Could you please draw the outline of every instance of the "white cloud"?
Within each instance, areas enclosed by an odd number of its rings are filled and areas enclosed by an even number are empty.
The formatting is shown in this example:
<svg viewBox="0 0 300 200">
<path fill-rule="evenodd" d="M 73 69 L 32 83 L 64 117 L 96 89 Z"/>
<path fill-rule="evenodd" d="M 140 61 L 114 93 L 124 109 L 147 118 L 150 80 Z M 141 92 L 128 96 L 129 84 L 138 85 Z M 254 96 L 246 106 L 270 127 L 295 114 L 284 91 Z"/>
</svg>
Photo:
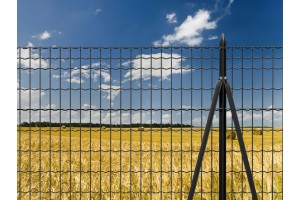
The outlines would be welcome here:
<svg viewBox="0 0 300 200">
<path fill-rule="evenodd" d="M 214 40 L 218 39 L 218 36 L 209 36 L 208 40 Z"/>
<path fill-rule="evenodd" d="M 30 90 L 27 88 L 21 87 L 20 89 L 22 90 L 18 91 L 17 90 L 18 107 L 20 106 L 25 109 L 28 109 L 30 104 L 31 108 L 39 108 L 39 101 L 41 97 L 42 99 L 44 95 L 45 97 L 45 92 L 42 90 L 32 88 L 31 93 Z M 19 106 L 19 100 L 21 100 L 21 104 Z"/>
<path fill-rule="evenodd" d="M 141 56 L 137 56 L 136 59 L 132 60 L 131 64 L 133 69 L 132 70 L 127 72 L 124 76 L 126 79 L 123 81 L 125 82 L 131 79 L 132 80 L 138 80 L 141 78 L 145 80 L 149 80 L 151 77 L 151 70 L 152 72 L 152 77 L 162 78 L 162 80 L 167 80 L 171 74 L 180 74 L 182 70 L 183 74 L 191 72 L 191 70 L 185 69 L 184 66 L 181 66 L 181 58 L 180 60 L 181 55 L 173 53 L 171 59 L 171 54 L 165 53 L 159 53 L 155 54 L 152 54 L 152 58 L 151 60 L 151 55 L 147 54 L 142 54 Z M 125 62 L 127 63 L 122 63 L 126 66 L 128 66 L 130 62 Z M 182 61 L 185 61 L 184 57 L 183 59 L 182 57 Z M 140 65 L 142 62 L 142 66 Z M 139 68 L 144 68 L 142 69 Z"/>
<path fill-rule="evenodd" d="M 107 97 L 106 98 L 112 103 L 116 96 L 118 96 L 120 92 L 120 88 L 121 90 L 120 86 L 116 85 L 113 85 L 101 84 L 101 86 L 99 86 L 102 91 L 106 93 L 107 93 Z"/>
<path fill-rule="evenodd" d="M 102 113 L 101 114 L 101 122 L 105 124 L 111 124 L 109 123 L 116 124 L 120 124 L 120 120 L 122 123 L 123 124 L 130 124 L 130 117 L 131 119 L 131 123 L 150 123 L 150 115 L 149 113 L 145 113 L 135 112 L 136 113 L 124 112 L 120 113 L 120 111 L 110 111 L 112 112 Z M 92 120 L 95 120 L 95 122 L 99 123 L 100 119 L 100 112 L 93 114 L 93 110 L 92 112 L 92 116 L 93 116 Z M 89 115 L 87 116 L 83 116 L 89 119 Z"/>
<path fill-rule="evenodd" d="M 229 0 L 229 2 L 225 9 L 225 14 L 230 14 L 230 8 L 232 4 L 234 1 L 235 0 Z"/>
<path fill-rule="evenodd" d="M 97 82 L 99 77 L 101 76 L 104 78 L 100 81 L 105 82 L 109 82 L 111 78 L 110 74 L 107 72 L 108 71 L 103 69 L 100 71 L 101 70 L 92 69 L 91 73 L 90 70 L 90 66 L 86 65 L 84 65 L 80 67 L 74 67 L 71 71 L 71 75 L 70 72 L 64 72 L 61 76 L 63 79 L 64 77 L 67 82 L 77 83 L 78 85 L 80 82 L 80 78 L 79 76 L 81 72 L 81 83 L 85 83 L 84 79 L 87 79 L 91 76 L 94 82 Z M 91 66 L 93 68 L 98 66 L 101 64 L 99 63 L 93 63 Z M 53 78 L 60 78 L 60 75 L 56 74 L 52 75 Z"/>
<path fill-rule="evenodd" d="M 169 114 L 163 114 L 162 117 L 162 123 L 170 123 L 171 115 Z"/>
<path fill-rule="evenodd" d="M 102 71 L 98 70 L 94 70 L 92 73 L 92 77 L 95 83 L 98 79 L 98 77 L 102 76 L 103 79 L 100 81 L 105 82 L 109 82 L 111 78 L 110 74 L 106 71 L 108 70 L 100 70 Z"/>
<path fill-rule="evenodd" d="M 53 78 L 60 78 L 60 75 L 52 75 Z"/>
<path fill-rule="evenodd" d="M 98 8 L 96 9 L 94 14 L 97 15 L 99 15 L 102 11 L 102 9 Z"/>
<path fill-rule="evenodd" d="M 51 37 L 51 33 L 47 31 L 42 32 L 44 33 L 39 34 L 38 39 L 41 40 L 46 40 L 50 38 Z"/>
<path fill-rule="evenodd" d="M 175 44 L 185 44 L 191 46 L 197 45 L 201 44 L 203 40 L 202 33 L 205 30 L 215 29 L 217 26 L 217 21 L 210 21 L 211 15 L 210 11 L 202 9 L 199 9 L 194 16 L 189 15 L 182 24 L 174 29 L 174 34 L 164 35 L 162 39 L 153 43 L 156 46 L 162 45 L 163 46 L 167 46 Z"/>
<path fill-rule="evenodd" d="M 174 11 L 173 13 L 167 14 L 166 17 L 168 23 L 172 24 L 173 23 L 177 23 L 177 19 L 176 14 Z"/>
<path fill-rule="evenodd" d="M 80 78 L 78 77 L 70 77 L 72 78 L 67 78 L 66 81 L 69 82 L 73 83 L 80 84 Z M 81 83 L 84 83 L 85 82 L 82 78 L 81 81 Z"/>
<path fill-rule="evenodd" d="M 47 68 L 49 65 L 48 61 L 47 61 L 41 57 L 41 60 L 39 53 L 37 49 L 29 48 L 21 48 L 21 49 L 17 51 L 17 54 L 18 58 L 22 58 L 21 61 L 21 66 L 25 68 L 29 68 L 36 69 L 41 67 L 42 68 Z M 34 47 L 33 43 L 29 42 L 28 43 L 28 47 Z M 19 65 L 19 60 L 17 60 L 17 65 Z"/>
<path fill-rule="evenodd" d="M 271 126 L 273 119 L 274 125 L 275 126 L 281 126 L 282 115 L 282 111 L 273 110 L 273 114 L 272 115 L 272 110 L 265 110 L 262 114 L 261 110 L 260 112 L 256 112 L 256 111 L 252 113 L 251 111 L 237 111 L 237 113 L 240 125 L 242 125 L 242 119 L 245 126 L 251 126 L 252 124 L 252 118 L 253 120 L 254 126 L 262 125 L 262 121 L 264 124 L 264 126 Z M 232 116 L 231 111 L 227 111 L 227 120 L 231 121 Z M 271 106 L 270 106 L 266 109 L 270 109 L 273 107 Z"/>
<path fill-rule="evenodd" d="M 30 42 L 29 41 L 27 46 L 30 47 L 34 47 L 34 44 Z"/>
</svg>

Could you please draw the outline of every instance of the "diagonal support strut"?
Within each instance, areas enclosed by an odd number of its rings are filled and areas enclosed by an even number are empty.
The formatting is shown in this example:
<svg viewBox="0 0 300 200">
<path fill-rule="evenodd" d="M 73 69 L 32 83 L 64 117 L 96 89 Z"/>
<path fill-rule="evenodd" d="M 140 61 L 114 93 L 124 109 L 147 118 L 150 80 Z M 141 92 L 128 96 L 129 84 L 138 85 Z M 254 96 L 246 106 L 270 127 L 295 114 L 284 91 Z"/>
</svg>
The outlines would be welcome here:
<svg viewBox="0 0 300 200">
<path fill-rule="evenodd" d="M 229 82 L 226 79 L 225 82 L 225 87 L 231 112 L 232 114 L 232 118 L 234 122 L 235 128 L 237 135 L 240 148 L 242 155 L 242 159 L 245 167 L 248 180 L 250 187 L 250 188 L 252 195 L 252 199 L 254 200 L 258 200 L 257 195 L 254 184 L 253 177 L 251 173 L 251 171 L 247 155 L 245 146 L 242 135 L 240 125 L 238 119 L 236 110 L 233 99 L 232 93 L 231 91 Z"/>
<path fill-rule="evenodd" d="M 232 116 L 237 134 L 239 144 L 242 155 L 242 159 L 245 167 L 248 180 L 252 196 L 252 200 L 258 200 L 257 195 L 253 179 L 251 172 L 250 166 L 247 155 L 246 150 L 241 131 L 240 125 L 238 119 L 236 110 L 233 99 L 232 93 L 230 87 L 230 85 L 226 78 L 220 78 L 217 83 L 216 86 L 209 113 L 208 118 L 206 125 L 204 134 L 202 140 L 201 146 L 199 152 L 197 162 L 195 168 L 191 185 L 188 197 L 188 200 L 193 200 L 194 195 L 196 186 L 200 171 L 207 143 L 212 122 L 216 107 L 217 102 L 221 87 L 224 85 L 225 87 L 225 94 L 227 94 L 228 101 L 229 103 Z"/>
<path fill-rule="evenodd" d="M 223 81 L 219 79 L 216 85 L 216 87 L 212 101 L 212 102 L 209 113 L 208 118 L 206 125 L 204 134 L 203 136 L 201 145 L 194 173 L 192 181 L 188 198 L 190 200 L 194 199 L 193 198 L 197 182 L 199 175 L 200 170 L 206 147 L 208 139 L 211 126 L 213 118 L 215 111 L 218 98 L 221 87 L 224 83 Z"/>
</svg>

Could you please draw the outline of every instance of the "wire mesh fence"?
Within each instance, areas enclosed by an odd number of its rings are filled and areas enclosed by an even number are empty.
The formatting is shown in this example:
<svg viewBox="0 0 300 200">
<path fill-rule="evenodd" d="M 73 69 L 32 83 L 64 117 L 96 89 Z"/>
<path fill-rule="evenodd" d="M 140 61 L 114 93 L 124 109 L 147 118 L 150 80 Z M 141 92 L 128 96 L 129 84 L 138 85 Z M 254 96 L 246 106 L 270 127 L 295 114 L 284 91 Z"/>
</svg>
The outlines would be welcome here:
<svg viewBox="0 0 300 200">
<path fill-rule="evenodd" d="M 219 47 L 18 47 L 18 90 L 18 133 L 18 199 L 187 199 L 195 164 L 201 143 L 215 85 L 219 77 Z M 227 78 L 231 85 L 256 189 L 259 199 L 282 199 L 283 155 L 282 90 L 282 47 L 227 47 Z M 227 110 L 226 190 L 228 199 L 252 199 L 229 108 Z M 195 199 L 219 199 L 219 155 L 219 129 L 218 116 L 215 115 L 195 194 Z"/>
</svg>

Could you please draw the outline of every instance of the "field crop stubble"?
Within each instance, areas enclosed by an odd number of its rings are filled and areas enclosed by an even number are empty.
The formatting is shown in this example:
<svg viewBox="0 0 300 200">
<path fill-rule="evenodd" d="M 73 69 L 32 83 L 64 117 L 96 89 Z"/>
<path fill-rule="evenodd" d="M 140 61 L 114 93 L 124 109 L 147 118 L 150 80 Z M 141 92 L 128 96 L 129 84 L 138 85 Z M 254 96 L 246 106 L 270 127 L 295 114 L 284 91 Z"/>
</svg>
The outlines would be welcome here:
<svg viewBox="0 0 300 200">
<path fill-rule="evenodd" d="M 51 194 L 51 199 L 81 199 L 141 199 L 170 199 L 172 194 L 172 199 L 180 199 L 182 194 L 182 199 L 187 199 L 192 174 L 198 154 L 199 147 L 201 143 L 201 129 L 193 131 L 193 140 L 192 147 L 190 141 L 191 133 L 190 129 L 184 129 L 162 130 L 163 139 L 160 138 L 160 129 L 153 129 L 151 134 L 149 128 L 142 132 L 135 130 L 124 129 L 120 139 L 120 130 L 116 128 L 111 131 L 108 127 L 105 131 L 95 128 L 91 129 L 83 128 L 80 134 L 79 128 L 51 128 L 51 147 L 50 143 L 50 132 L 48 128 L 32 128 L 30 133 L 26 127 L 19 127 L 18 136 L 21 146 L 18 145 L 18 191 L 23 191 L 18 193 L 19 199 L 28 199 L 30 193 L 32 199 L 49 199 Z M 270 199 L 282 199 L 282 132 L 268 130 L 261 136 L 254 136 L 252 152 L 252 139 L 251 130 L 244 130 L 244 138 L 251 168 L 254 172 L 254 179 L 259 198 Z M 218 199 L 218 133 L 214 130 L 207 146 L 200 175 L 196 189 L 195 199 Z M 242 172 L 242 161 L 237 140 L 227 140 L 227 183 L 228 199 L 245 199 L 251 199 L 250 192 L 245 172 Z M 260 144 L 264 137 L 264 147 Z M 139 142 L 142 134 L 142 144 Z M 272 133 L 274 136 L 272 145 Z M 81 138 L 81 150 L 80 147 L 80 136 Z"/>
</svg>

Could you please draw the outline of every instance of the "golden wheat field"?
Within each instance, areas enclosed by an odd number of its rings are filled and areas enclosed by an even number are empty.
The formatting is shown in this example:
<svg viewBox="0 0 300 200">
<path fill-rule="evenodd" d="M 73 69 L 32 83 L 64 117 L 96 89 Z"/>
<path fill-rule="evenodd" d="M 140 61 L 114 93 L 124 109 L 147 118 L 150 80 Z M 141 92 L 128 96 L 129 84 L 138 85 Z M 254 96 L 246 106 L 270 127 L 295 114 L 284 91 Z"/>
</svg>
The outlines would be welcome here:
<svg viewBox="0 0 300 200">
<path fill-rule="evenodd" d="M 200 128 L 166 129 L 152 128 L 143 130 L 124 128 L 103 129 L 97 128 L 71 128 L 67 127 L 39 128 L 18 127 L 18 199 L 187 199 L 192 175 L 195 165 L 204 130 Z M 278 128 L 273 129 L 265 128 L 262 135 L 252 135 L 252 129 L 246 128 L 242 131 L 251 168 L 253 172 L 254 180 L 259 199 L 282 199 L 282 130 Z M 218 161 L 218 130 L 211 131 L 196 189 L 195 199 L 218 199 Z M 237 140 L 227 140 L 227 199 L 251 199 L 250 191 L 242 161 Z"/>
</svg>

